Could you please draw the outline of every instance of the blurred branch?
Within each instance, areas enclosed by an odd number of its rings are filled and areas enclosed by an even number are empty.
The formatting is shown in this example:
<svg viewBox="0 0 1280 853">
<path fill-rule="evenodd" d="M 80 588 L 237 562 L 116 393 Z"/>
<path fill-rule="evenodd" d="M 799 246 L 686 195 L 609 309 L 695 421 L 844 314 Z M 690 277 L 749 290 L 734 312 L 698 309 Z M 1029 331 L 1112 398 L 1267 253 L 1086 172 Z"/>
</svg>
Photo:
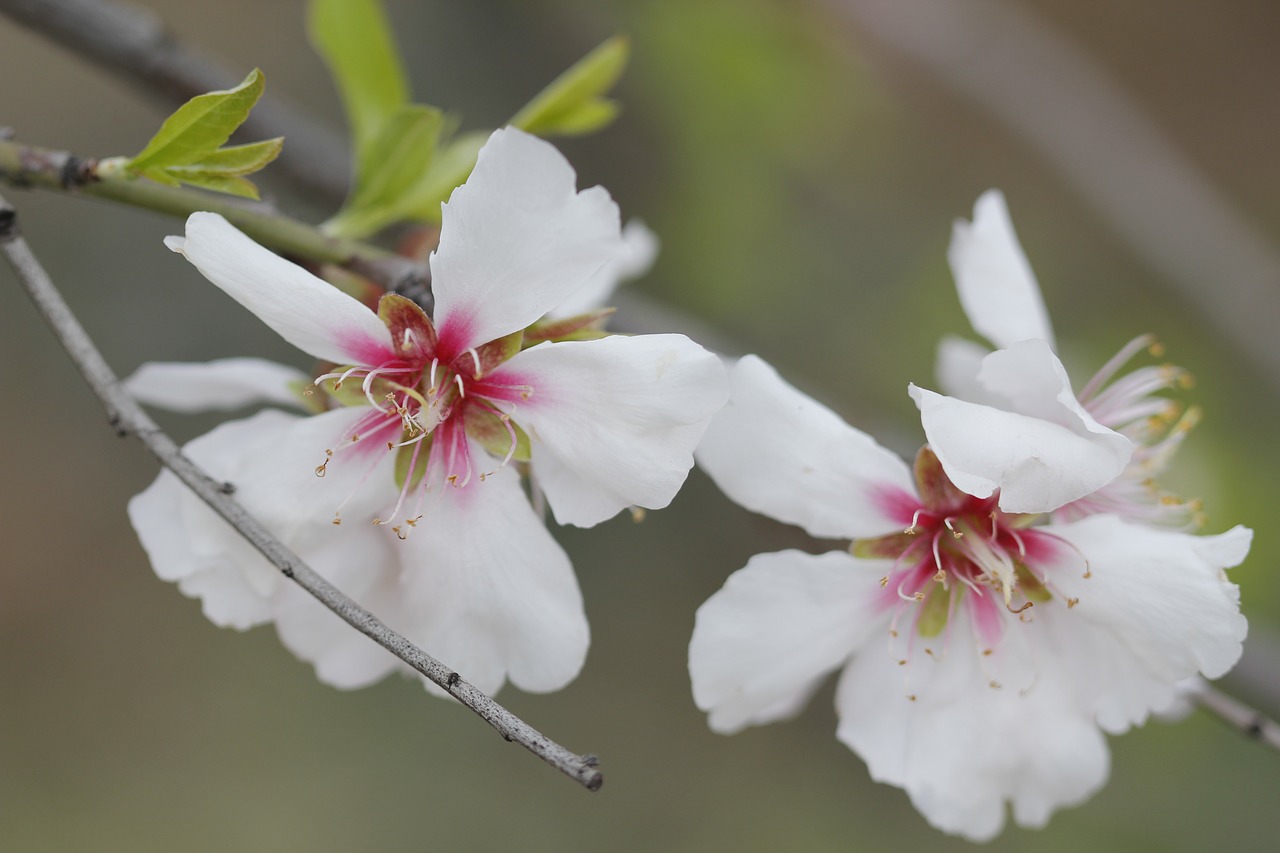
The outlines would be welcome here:
<svg viewBox="0 0 1280 853">
<path fill-rule="evenodd" d="M 1216 716 L 1246 737 L 1260 742 L 1280 752 L 1280 725 L 1244 703 L 1216 689 L 1202 679 L 1196 678 L 1186 683 L 1183 690 L 1188 699 Z"/>
<path fill-rule="evenodd" d="M 343 266 L 380 284 L 384 289 L 404 291 L 424 284 L 430 279 L 425 266 L 370 244 L 330 236 L 312 226 L 279 213 L 269 205 L 194 189 L 164 186 L 144 179 L 125 178 L 99 179 L 96 173 L 97 160 L 77 158 L 70 153 L 35 147 L 0 139 L 0 181 L 16 188 L 33 188 L 91 196 L 181 217 L 196 211 L 218 212 L 257 241 L 285 255 Z"/>
<path fill-rule="evenodd" d="M 169 109 L 202 93 L 232 87 L 244 77 L 244 69 L 236 73 L 217 62 L 199 55 L 167 32 L 160 18 L 147 10 L 107 0 L 0 0 L 0 14 L 41 34 L 131 84 Z M 331 202 L 340 200 L 346 192 L 351 160 L 341 137 L 268 94 L 264 96 L 242 127 L 242 133 L 257 139 L 285 136 L 287 145 L 275 165 L 298 188 Z"/>
<path fill-rule="evenodd" d="M 593 792 L 604 781 L 594 756 L 575 754 L 544 736 L 441 663 L 380 622 L 318 574 L 278 540 L 229 495 L 230 485 L 218 482 L 193 463 L 122 388 L 119 381 L 83 329 L 20 234 L 15 209 L 0 196 L 0 251 L 14 270 L 26 291 L 107 411 L 110 422 L 120 435 L 136 435 L 151 453 L 285 575 L 317 599 L 324 606 L 471 709 L 509 741 L 515 741 Z"/>
<path fill-rule="evenodd" d="M 1129 248 L 1179 290 L 1224 339 L 1237 343 L 1280 390 L 1280 347 L 1275 346 L 1274 318 L 1280 315 L 1280 256 L 1270 238 L 1258 230 L 1093 59 L 1021 5 L 1003 0 L 824 0 L 825 5 L 857 26 L 861 31 L 932 73 L 942 83 L 981 106 L 1039 153 L 1127 244 Z"/>
</svg>

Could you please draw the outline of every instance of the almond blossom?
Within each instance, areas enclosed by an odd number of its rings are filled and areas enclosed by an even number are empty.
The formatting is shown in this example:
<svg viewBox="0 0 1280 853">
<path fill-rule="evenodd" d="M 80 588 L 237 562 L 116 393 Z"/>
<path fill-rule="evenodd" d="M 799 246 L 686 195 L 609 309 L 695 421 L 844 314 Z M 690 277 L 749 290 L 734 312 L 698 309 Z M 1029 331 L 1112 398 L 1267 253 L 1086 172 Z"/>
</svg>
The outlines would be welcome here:
<svg viewBox="0 0 1280 853">
<path fill-rule="evenodd" d="M 320 412 L 305 417 L 271 410 L 220 427 L 187 446 L 192 457 L 235 486 L 237 498 L 338 587 L 488 693 L 508 679 L 527 691 L 556 690 L 575 677 L 584 660 L 589 633 L 570 562 L 525 496 L 519 471 L 527 470 L 559 523 L 590 527 L 629 507 L 662 508 L 672 500 L 692 465 L 692 450 L 727 394 L 720 360 L 681 335 L 606 336 L 595 330 L 596 315 L 538 322 L 581 290 L 622 273 L 636 252 L 620 235 L 617 207 L 601 187 L 576 192 L 574 171 L 553 147 L 515 129 L 494 132 L 467 182 L 444 204 L 440 244 L 431 257 L 434 316 L 398 294 L 384 294 L 375 311 L 257 244 L 213 213 L 192 214 L 184 235 L 165 242 L 297 348 L 331 366 L 297 402 Z M 396 660 L 274 573 L 168 474 L 130 502 L 130 516 L 158 574 L 203 600 L 205 612 L 215 623 L 242 628 L 273 620 L 285 644 L 337 687 L 361 687 L 399 667 Z M 283 401 L 298 384 L 294 372 L 235 360 L 212 365 L 147 367 L 131 380 L 131 390 L 142 399 L 186 407 Z"/>
<path fill-rule="evenodd" d="M 974 329 L 997 348 L 994 352 L 974 342 L 948 337 L 939 348 L 937 374 L 945 396 L 911 385 L 910 393 L 919 406 L 926 435 L 952 481 L 970 493 L 988 496 L 998 491 L 1001 509 L 1013 512 L 1054 511 L 1059 519 L 1078 519 L 1095 512 L 1111 512 L 1136 521 L 1192 528 L 1200 521 L 1199 502 L 1182 500 L 1160 489 L 1155 482 L 1199 417 L 1199 409 L 1184 409 L 1160 393 L 1190 384 L 1185 370 L 1169 365 L 1147 366 L 1116 378 L 1124 366 L 1145 349 L 1157 357 L 1164 352 L 1150 334 L 1133 339 L 1075 394 L 1056 350 L 1053 331 L 1036 279 L 1014 232 L 1003 194 L 993 189 L 977 199 L 972 222 L 956 222 L 948 255 L 963 309 Z"/>
<path fill-rule="evenodd" d="M 739 504 L 827 539 L 854 540 L 851 549 L 812 554 L 794 550 L 756 555 L 699 609 L 688 654 L 694 696 L 714 731 L 725 733 L 786 718 L 800 711 L 826 676 L 839 669 L 837 737 L 866 761 L 873 779 L 902 787 L 932 825 L 974 840 L 991 839 L 1004 825 L 1006 801 L 1021 825 L 1041 827 L 1056 808 L 1082 802 L 1105 782 L 1110 758 L 1102 732 L 1119 733 L 1179 704 L 1177 682 L 1198 673 L 1217 678 L 1236 663 L 1246 631 L 1236 588 L 1223 573 L 1245 559 L 1253 534 L 1241 526 L 1215 536 L 1196 536 L 1099 513 L 1069 524 L 1002 510 L 998 494 L 974 494 L 958 487 L 930 446 L 920 450 L 913 468 L 785 381 L 764 361 L 747 355 L 732 369 L 730 403 L 715 417 L 697 454 L 699 463 L 727 495 Z"/>
<path fill-rule="evenodd" d="M 1159 394 L 1186 379 L 1177 367 L 1145 367 L 1116 379 L 1123 365 L 1153 342 L 1147 335 L 1131 342 L 1076 394 L 1059 359 L 1044 303 L 997 192 L 979 198 L 972 223 L 957 223 L 949 255 L 963 306 L 975 329 L 999 349 L 948 339 L 940 351 L 939 374 L 947 396 L 910 385 L 928 442 L 911 467 L 780 378 L 763 360 L 747 355 L 732 369 L 730 403 L 715 417 L 697 454 L 699 463 L 733 501 L 825 539 L 853 540 L 850 548 L 815 555 L 793 550 L 755 556 L 699 609 L 688 657 L 694 697 L 714 730 L 725 733 L 795 715 L 829 673 L 839 670 L 837 737 L 866 761 L 873 779 L 900 786 L 932 825 L 977 841 L 994 837 L 1004 825 L 1007 803 L 1022 826 L 1042 826 L 1056 808 L 1082 802 L 1106 781 L 1109 759 L 1103 732 L 1115 734 L 1182 707 L 1181 685 L 1194 676 L 1219 677 L 1237 662 L 1247 625 L 1225 571 L 1244 561 L 1253 533 L 1240 525 L 1213 537 L 1178 531 L 1198 518 L 1198 505 L 1170 497 L 1150 482 L 1167 464 L 1195 418 Z"/>
</svg>

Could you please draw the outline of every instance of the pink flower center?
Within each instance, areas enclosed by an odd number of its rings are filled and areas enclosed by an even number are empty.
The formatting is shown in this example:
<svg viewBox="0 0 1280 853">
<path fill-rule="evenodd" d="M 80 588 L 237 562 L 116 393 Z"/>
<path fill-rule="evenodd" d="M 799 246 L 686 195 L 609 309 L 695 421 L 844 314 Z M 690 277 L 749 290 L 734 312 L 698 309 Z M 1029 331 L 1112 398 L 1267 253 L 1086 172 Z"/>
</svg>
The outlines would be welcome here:
<svg viewBox="0 0 1280 853">
<path fill-rule="evenodd" d="M 338 454 L 365 458 L 366 472 L 335 512 L 334 523 L 341 524 L 341 511 L 389 452 L 395 454 L 399 493 L 393 508 L 373 520 L 377 525 L 402 520 L 391 529 L 403 539 L 429 509 L 428 498 L 438 499 L 445 485 L 464 489 L 475 479 L 483 480 L 512 461 L 521 445 L 522 432 L 511 420 L 513 410 L 532 395 L 533 388 L 512 371 L 497 369 L 521 348 L 519 334 L 458 352 L 447 352 L 421 309 L 385 299 L 380 313 L 391 330 L 399 352 L 376 366 L 355 366 L 318 377 L 315 384 L 340 403 L 368 405 L 368 411 L 341 436 L 336 448 L 326 449 L 326 460 L 316 468 L 316 476 L 324 476 L 330 463 Z M 478 470 L 479 461 L 472 458 L 473 439 L 502 460 L 491 470 Z"/>
<path fill-rule="evenodd" d="M 856 542 L 853 551 L 859 556 L 893 560 L 892 566 L 880 582 L 883 591 L 879 605 L 892 612 L 891 633 L 896 638 L 901 621 L 909 619 L 911 639 L 943 636 L 960 608 L 966 608 L 979 640 L 989 653 L 999 642 L 1011 616 L 1029 622 L 1032 608 L 1055 597 L 1051 570 L 1072 547 L 1056 536 L 1030 527 L 1037 517 L 1004 513 L 999 508 L 996 494 L 982 499 L 963 493 L 949 481 L 932 451 L 926 447 L 918 454 L 915 469 L 921 501 L 904 532 Z M 1069 609 L 1076 600 L 1063 597 Z"/>
</svg>

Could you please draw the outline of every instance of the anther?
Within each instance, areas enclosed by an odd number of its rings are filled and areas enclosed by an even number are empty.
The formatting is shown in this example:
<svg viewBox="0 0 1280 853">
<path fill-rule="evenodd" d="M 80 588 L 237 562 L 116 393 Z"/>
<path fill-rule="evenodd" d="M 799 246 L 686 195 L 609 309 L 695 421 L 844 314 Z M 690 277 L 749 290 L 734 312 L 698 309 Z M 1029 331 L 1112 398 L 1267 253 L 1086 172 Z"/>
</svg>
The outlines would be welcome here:
<svg viewBox="0 0 1280 853">
<path fill-rule="evenodd" d="M 400 526 L 396 526 L 391 529 L 397 536 L 401 541 L 407 540 L 407 533 Z"/>
<path fill-rule="evenodd" d="M 886 588 L 889 582 L 889 576 L 886 575 L 879 580 L 879 584 L 881 588 Z"/>
<path fill-rule="evenodd" d="M 993 653 L 993 649 L 988 648 L 983 650 L 982 651 L 982 656 L 991 656 Z"/>
<path fill-rule="evenodd" d="M 1027 601 L 1019 607 L 1015 609 L 1010 604 L 1006 604 L 1006 608 L 1012 613 L 1016 615 L 1020 614 L 1034 606 L 1032 601 Z"/>
<path fill-rule="evenodd" d="M 917 696 L 914 694 L 908 694 L 906 698 L 910 701 L 913 702 L 917 701 Z"/>
<path fill-rule="evenodd" d="M 1002 685 L 998 682 L 994 680 L 989 682 L 989 687 L 992 689 L 1002 689 Z"/>
<path fill-rule="evenodd" d="M 914 512 L 911 524 L 904 531 L 905 534 L 914 535 L 918 532 L 918 520 L 923 511 L 918 509 Z"/>
<path fill-rule="evenodd" d="M 1068 609 L 1072 608 L 1078 604 L 1079 600 L 1078 598 L 1067 598 L 1067 605 Z"/>
<path fill-rule="evenodd" d="M 956 529 L 953 522 L 953 518 L 944 518 L 944 524 L 952 533 L 955 539 L 959 539 L 963 537 L 963 532 Z"/>
</svg>

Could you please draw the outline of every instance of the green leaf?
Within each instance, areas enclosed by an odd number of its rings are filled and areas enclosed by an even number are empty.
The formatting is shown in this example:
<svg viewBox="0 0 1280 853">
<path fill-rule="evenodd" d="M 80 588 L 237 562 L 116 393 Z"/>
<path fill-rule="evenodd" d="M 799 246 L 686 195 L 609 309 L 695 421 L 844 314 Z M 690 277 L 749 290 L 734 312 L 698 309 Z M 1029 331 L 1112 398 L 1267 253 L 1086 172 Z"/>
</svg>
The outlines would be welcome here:
<svg viewBox="0 0 1280 853">
<path fill-rule="evenodd" d="M 428 170 L 404 197 L 405 204 L 402 212 L 405 217 L 439 224 L 441 218 L 440 204 L 447 200 L 454 189 L 465 182 L 474 166 L 480 150 L 493 131 L 477 131 L 464 134 L 452 139 L 438 151 Z"/>
<path fill-rule="evenodd" d="M 356 188 L 340 212 L 325 224 L 325 230 L 334 234 L 355 238 L 364 237 L 395 221 L 405 218 L 405 211 L 413 206 L 412 195 L 415 185 L 428 172 L 444 123 L 444 116 L 439 110 L 426 106 L 409 104 L 401 108 L 387 121 L 369 148 L 370 166 L 358 176 Z"/>
<path fill-rule="evenodd" d="M 625 37 L 616 36 L 603 43 L 560 75 L 513 117 L 510 124 L 540 136 L 573 135 L 591 132 L 601 128 L 616 116 L 618 109 L 615 103 L 602 97 L 615 84 L 625 67 L 629 52 L 629 43 Z"/>
<path fill-rule="evenodd" d="M 283 143 L 283 136 L 248 144 L 221 148 L 188 165 L 171 167 L 169 171 L 176 172 L 188 169 L 230 175 L 245 175 L 258 171 L 274 160 L 280 153 Z"/>
<path fill-rule="evenodd" d="M 408 85 L 401 61 L 380 3 L 376 0 L 311 0 L 307 25 L 312 44 L 327 64 L 337 84 L 352 131 L 357 176 L 365 176 L 376 163 L 373 150 L 375 141 L 382 135 L 385 126 L 408 102 Z"/>
<path fill-rule="evenodd" d="M 148 172 L 144 175 L 154 180 L 161 175 L 168 177 L 177 176 L 179 181 L 203 189 L 258 200 L 259 193 L 255 185 L 244 177 L 218 172 L 194 171 L 184 171 L 173 169 L 169 170 Z M 172 185 L 176 185 L 178 181 L 173 181 Z"/>
<path fill-rule="evenodd" d="M 255 68 L 238 87 L 207 93 L 191 99 L 168 118 L 142 151 L 128 162 L 127 168 L 135 172 L 144 173 L 165 167 L 185 165 L 198 161 L 220 148 L 243 122 L 264 91 L 265 81 L 260 71 Z"/>
</svg>

